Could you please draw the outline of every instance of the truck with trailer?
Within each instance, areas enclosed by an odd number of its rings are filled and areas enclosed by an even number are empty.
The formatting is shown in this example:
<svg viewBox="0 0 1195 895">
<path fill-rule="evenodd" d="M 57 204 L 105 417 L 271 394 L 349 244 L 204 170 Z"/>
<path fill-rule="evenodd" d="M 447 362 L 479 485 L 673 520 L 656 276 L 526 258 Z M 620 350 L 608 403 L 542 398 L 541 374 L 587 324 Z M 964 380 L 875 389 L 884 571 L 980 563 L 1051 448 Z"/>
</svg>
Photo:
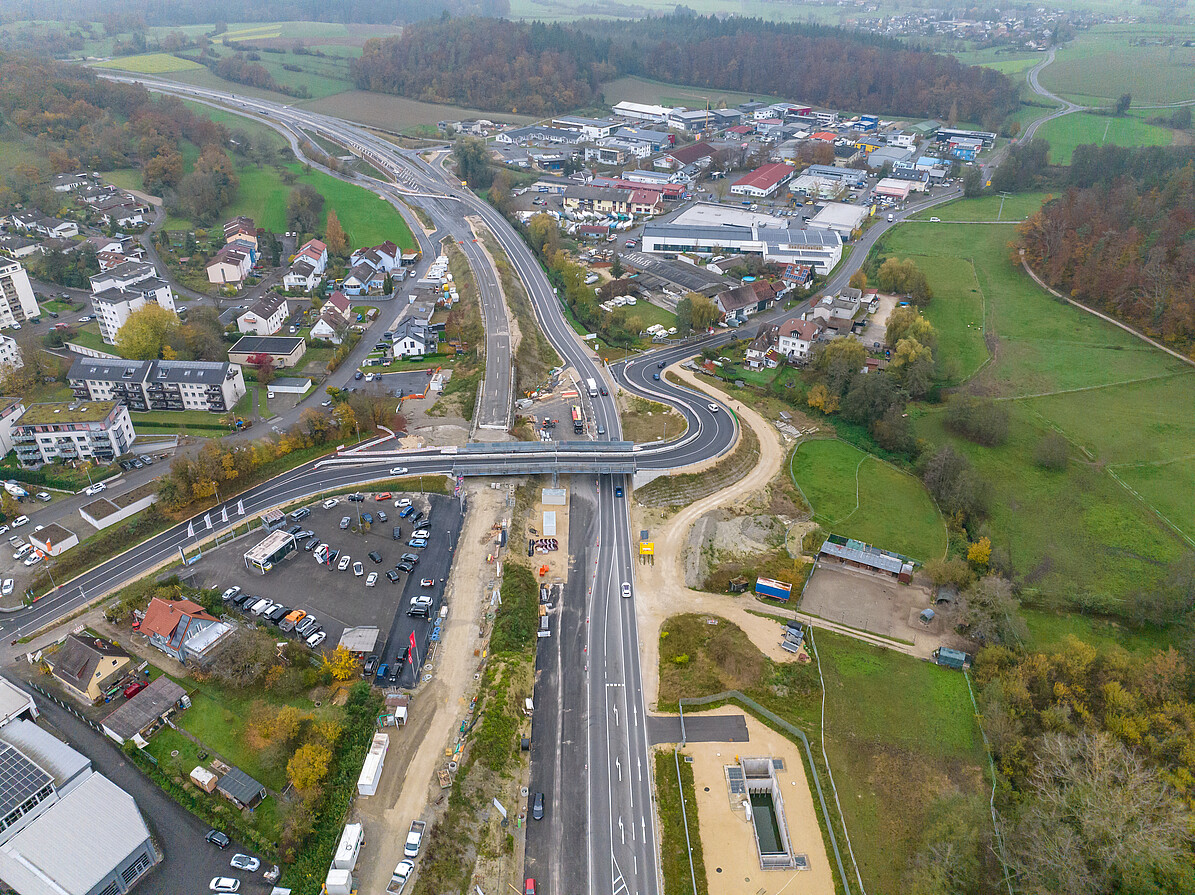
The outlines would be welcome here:
<svg viewBox="0 0 1195 895">
<path fill-rule="evenodd" d="M 426 822 L 419 820 L 412 822 L 405 844 L 404 851 L 404 856 L 408 858 L 414 858 L 418 856 L 421 845 L 422 839 L 426 826 Z"/>
<path fill-rule="evenodd" d="M 571 409 L 571 413 L 574 431 L 575 434 L 584 434 L 585 428 L 585 422 L 583 414 L 579 405 L 573 405 Z"/>
</svg>

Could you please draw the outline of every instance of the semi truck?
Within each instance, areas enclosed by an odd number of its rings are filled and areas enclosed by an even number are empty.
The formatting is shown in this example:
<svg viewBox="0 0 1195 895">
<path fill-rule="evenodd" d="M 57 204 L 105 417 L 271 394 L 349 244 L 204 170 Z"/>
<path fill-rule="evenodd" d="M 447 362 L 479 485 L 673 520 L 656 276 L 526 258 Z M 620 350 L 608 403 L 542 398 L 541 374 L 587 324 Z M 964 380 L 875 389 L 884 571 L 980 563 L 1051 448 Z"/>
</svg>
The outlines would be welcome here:
<svg viewBox="0 0 1195 895">
<path fill-rule="evenodd" d="M 575 434 L 584 434 L 585 426 L 584 416 L 579 405 L 573 405 L 571 409 L 571 413 L 574 431 Z"/>
<path fill-rule="evenodd" d="M 588 395 L 592 398 L 596 398 L 598 395 L 598 387 L 595 378 L 588 378 L 587 383 Z"/>
<path fill-rule="evenodd" d="M 426 827 L 426 822 L 419 820 L 412 822 L 405 844 L 404 853 L 405 857 L 410 858 L 414 858 L 418 856 L 421 845 L 423 833 Z"/>
</svg>

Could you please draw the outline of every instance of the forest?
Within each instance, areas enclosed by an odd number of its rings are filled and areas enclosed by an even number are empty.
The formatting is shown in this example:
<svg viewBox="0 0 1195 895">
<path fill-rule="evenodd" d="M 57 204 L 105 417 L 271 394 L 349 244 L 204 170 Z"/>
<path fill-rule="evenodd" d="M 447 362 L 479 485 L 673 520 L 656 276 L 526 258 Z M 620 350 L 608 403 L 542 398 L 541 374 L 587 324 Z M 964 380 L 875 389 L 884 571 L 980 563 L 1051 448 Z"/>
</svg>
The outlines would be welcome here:
<svg viewBox="0 0 1195 895">
<path fill-rule="evenodd" d="M 1051 285 L 1086 304 L 1120 318 L 1149 335 L 1186 352 L 1195 346 L 1195 240 L 1191 239 L 1195 221 L 1195 161 L 1159 174 L 1157 167 L 1138 174 L 1125 174 L 1112 181 L 1101 179 L 1087 187 L 1070 187 L 1061 197 L 1047 204 L 1021 227 L 1021 243 L 1031 267 Z M 1132 152 L 1122 157 L 1133 160 Z"/>
<path fill-rule="evenodd" d="M 980 122 L 993 128 L 1016 106 L 1016 91 L 1007 77 L 991 69 L 965 66 L 952 58 L 909 48 L 894 41 L 816 25 L 775 23 L 752 19 L 676 15 L 633 22 L 586 20 L 571 26 L 461 18 L 415 24 L 398 37 L 369 41 L 351 69 L 358 88 L 396 93 L 419 100 L 452 103 L 489 111 L 547 114 L 601 103 L 600 82 L 619 75 L 637 75 L 663 81 L 758 94 L 783 96 L 815 105 L 897 115 Z"/>
</svg>

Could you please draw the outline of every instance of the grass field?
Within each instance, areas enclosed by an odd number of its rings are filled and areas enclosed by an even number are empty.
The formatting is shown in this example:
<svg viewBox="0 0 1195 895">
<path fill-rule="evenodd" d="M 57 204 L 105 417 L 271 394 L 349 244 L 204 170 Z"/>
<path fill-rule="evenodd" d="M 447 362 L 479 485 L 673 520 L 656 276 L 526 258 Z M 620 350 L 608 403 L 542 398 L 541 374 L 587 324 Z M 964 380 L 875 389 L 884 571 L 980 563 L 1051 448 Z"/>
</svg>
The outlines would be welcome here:
<svg viewBox="0 0 1195 895">
<path fill-rule="evenodd" d="M 1195 406 L 1195 370 L 1083 311 L 1058 303 L 1040 290 L 1009 257 L 1013 227 L 986 226 L 900 227 L 884 237 L 885 252 L 918 258 L 935 290 L 949 295 L 961 259 L 968 259 L 987 304 L 989 336 L 995 336 L 996 358 L 974 378 L 976 389 L 1007 401 L 1011 422 L 1009 441 L 995 448 L 980 447 L 945 433 L 938 408 L 923 412 L 915 422 L 917 434 L 933 443 L 949 441 L 970 458 L 990 487 L 990 526 L 995 547 L 1005 552 L 1030 604 L 1113 608 L 1157 581 L 1186 545 L 1157 514 L 1195 539 L 1195 513 L 1188 496 L 1195 491 L 1195 467 L 1189 446 L 1195 439 L 1195 417 L 1168 412 L 1173 408 Z M 1076 448 L 1065 471 L 1047 471 L 1033 464 L 1034 450 L 1049 431 L 1061 431 Z M 945 356 L 972 349 L 958 327 L 942 326 L 939 351 Z M 954 218 L 956 205 L 939 209 L 942 218 Z"/>
<path fill-rule="evenodd" d="M 814 639 L 822 664 L 826 693 L 826 746 L 855 855 L 868 892 L 900 892 L 910 856 L 925 846 L 925 827 L 948 803 L 951 811 L 967 813 L 981 830 L 991 820 L 984 820 L 984 752 L 963 675 L 887 650 L 819 631 Z"/>
<path fill-rule="evenodd" d="M 399 96 L 355 90 L 350 90 L 334 97 L 301 102 L 302 107 L 389 131 L 403 133 L 413 131 L 421 126 L 435 125 L 442 120 L 454 121 L 463 118 L 485 117 L 490 120 L 520 124 L 534 123 L 534 118 L 522 115 L 489 113 L 453 106 L 425 103 Z"/>
<path fill-rule="evenodd" d="M 97 68 L 106 68 L 145 74 L 157 74 L 200 69 L 204 68 L 198 63 L 166 53 L 150 53 L 144 55 L 120 57 L 96 64 Z"/>
<path fill-rule="evenodd" d="M 1050 91 L 1069 98 L 1086 97 L 1107 103 L 1124 93 L 1131 93 L 1134 104 L 1167 103 L 1195 99 L 1195 79 L 1191 75 L 1191 68 L 1195 63 L 1195 47 L 1184 47 L 1180 44 L 1195 37 L 1195 25 L 1177 28 L 1138 24 L 1119 26 L 1097 26 L 1082 34 L 1058 51 L 1055 62 L 1042 72 L 1039 81 Z M 1131 40 L 1139 37 L 1157 37 L 1175 42 L 1170 46 L 1133 46 Z"/>
<path fill-rule="evenodd" d="M 814 510 L 813 519 L 829 532 L 856 539 L 924 561 L 943 557 L 947 547 L 946 527 L 937 508 L 919 480 L 844 442 L 833 439 L 817 439 L 799 444 L 791 459 L 792 476 Z"/>
<path fill-rule="evenodd" d="M 276 130 L 254 119 L 192 101 L 183 100 L 184 103 L 196 113 L 225 126 L 230 130 L 240 130 L 249 133 L 256 139 L 264 139 L 276 148 L 281 149 L 289 145 L 286 139 Z"/>
<path fill-rule="evenodd" d="M 1087 113 L 1075 113 L 1048 122 L 1039 129 L 1036 135 L 1050 143 L 1050 161 L 1055 164 L 1069 164 L 1074 150 L 1077 146 L 1085 144 L 1131 146 L 1169 145 L 1173 139 L 1173 134 L 1170 130 L 1149 124 L 1139 118 L 1128 116 L 1122 117 L 1104 116 Z"/>
</svg>

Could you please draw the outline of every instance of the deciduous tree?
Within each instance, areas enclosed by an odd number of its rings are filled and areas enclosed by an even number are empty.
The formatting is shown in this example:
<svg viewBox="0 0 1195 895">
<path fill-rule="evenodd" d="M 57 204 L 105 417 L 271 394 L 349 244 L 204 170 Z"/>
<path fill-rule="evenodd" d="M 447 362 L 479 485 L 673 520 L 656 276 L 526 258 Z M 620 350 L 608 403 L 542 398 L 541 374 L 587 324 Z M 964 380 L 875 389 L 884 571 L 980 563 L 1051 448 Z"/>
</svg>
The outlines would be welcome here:
<svg viewBox="0 0 1195 895">
<path fill-rule="evenodd" d="M 152 360 L 161 358 L 163 350 L 178 327 L 179 323 L 177 315 L 154 302 L 130 314 L 123 326 L 118 330 L 116 338 L 117 346 L 122 356 L 132 359 L 143 360 Z"/>
<path fill-rule="evenodd" d="M 317 743 L 306 743 L 298 748 L 287 765 L 288 777 L 300 792 L 310 792 L 317 788 L 326 778 L 331 758 L 331 751 L 327 746 Z"/>
</svg>

